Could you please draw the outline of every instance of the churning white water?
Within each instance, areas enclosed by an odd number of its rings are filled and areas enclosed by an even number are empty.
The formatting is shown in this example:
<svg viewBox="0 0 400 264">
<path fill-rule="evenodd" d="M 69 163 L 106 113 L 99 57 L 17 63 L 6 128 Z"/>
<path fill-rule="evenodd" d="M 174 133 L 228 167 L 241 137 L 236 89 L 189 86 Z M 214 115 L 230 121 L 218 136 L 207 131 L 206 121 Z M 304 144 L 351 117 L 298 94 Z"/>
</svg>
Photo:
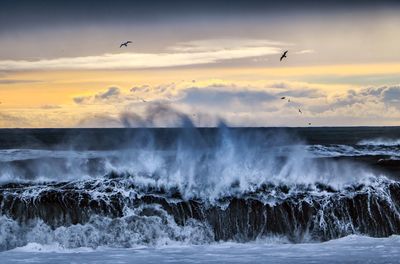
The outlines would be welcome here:
<svg viewBox="0 0 400 264">
<path fill-rule="evenodd" d="M 200 263 L 255 263 L 259 262 L 284 263 L 344 263 L 395 263 L 400 256 L 398 251 L 400 227 L 400 183 L 384 171 L 372 169 L 369 165 L 353 162 L 356 157 L 365 157 L 376 163 L 375 156 L 391 159 L 400 156 L 398 146 L 391 141 L 384 144 L 380 141 L 328 144 L 323 139 L 310 144 L 282 131 L 256 130 L 237 130 L 223 127 L 205 131 L 190 127 L 171 131 L 135 131 L 121 148 L 83 148 L 53 146 L 46 148 L 0 148 L 0 263 Z M 340 160 L 343 156 L 351 159 Z"/>
<path fill-rule="evenodd" d="M 237 243 L 229 242 L 204 245 L 173 245 L 158 247 L 149 247 L 141 246 L 130 248 L 101 248 L 94 250 L 90 248 L 66 249 L 56 245 L 44 245 L 32 243 L 23 247 L 0 253 L 1 264 L 18 263 L 57 263 L 61 264 L 72 263 L 108 263 L 112 264 L 119 263 L 206 263 L 294 263 L 298 264 L 321 263 L 371 263 L 381 264 L 399 263 L 400 255 L 400 236 L 394 236 L 383 238 L 374 238 L 352 235 L 344 238 L 321 243 L 292 244 L 278 238 L 247 243 Z"/>
</svg>

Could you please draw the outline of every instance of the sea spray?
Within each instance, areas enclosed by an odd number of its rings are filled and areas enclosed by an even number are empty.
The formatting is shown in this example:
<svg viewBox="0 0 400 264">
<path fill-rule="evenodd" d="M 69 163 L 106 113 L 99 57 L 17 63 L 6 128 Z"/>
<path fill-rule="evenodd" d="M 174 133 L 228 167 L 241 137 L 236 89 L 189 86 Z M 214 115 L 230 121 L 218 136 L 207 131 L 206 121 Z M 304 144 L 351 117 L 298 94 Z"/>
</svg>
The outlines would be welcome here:
<svg viewBox="0 0 400 264">
<path fill-rule="evenodd" d="M 61 140 L 46 147 L 42 140 L 36 138 L 31 145 L 0 150 L 0 249 L 5 250 L 33 243 L 71 248 L 80 247 L 133 247 L 139 245 L 206 244 L 218 241 L 233 241 L 244 242 L 279 237 L 291 242 L 324 241 L 352 234 L 360 234 L 378 237 L 400 234 L 400 184 L 382 172 L 352 160 L 334 159 L 338 157 L 365 155 L 371 158 L 374 154 L 395 157 L 399 155 L 394 146 L 355 144 L 326 144 L 322 141 L 312 145 L 289 129 L 230 128 L 222 123 L 216 128 L 195 128 L 187 116 L 174 112 L 168 122 L 179 124 L 180 128 L 150 128 L 161 123 L 171 112 L 154 109 L 138 122 L 149 127 L 120 130 L 76 130 L 60 135 Z M 124 115 L 124 123 L 133 127 L 136 116 Z"/>
</svg>

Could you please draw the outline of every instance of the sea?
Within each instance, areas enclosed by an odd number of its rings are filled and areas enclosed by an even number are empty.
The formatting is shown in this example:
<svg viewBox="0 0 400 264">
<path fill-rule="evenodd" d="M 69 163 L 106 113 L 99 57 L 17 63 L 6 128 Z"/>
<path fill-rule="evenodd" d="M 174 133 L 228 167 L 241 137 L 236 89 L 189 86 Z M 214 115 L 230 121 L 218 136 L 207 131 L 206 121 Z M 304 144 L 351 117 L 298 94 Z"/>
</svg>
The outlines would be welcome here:
<svg viewBox="0 0 400 264">
<path fill-rule="evenodd" d="M 0 129 L 0 263 L 267 263 L 400 263 L 400 127 L 358 127 L 248 128 L 221 126 L 210 128 L 189 126 L 174 128 L 57 129 Z"/>
</svg>

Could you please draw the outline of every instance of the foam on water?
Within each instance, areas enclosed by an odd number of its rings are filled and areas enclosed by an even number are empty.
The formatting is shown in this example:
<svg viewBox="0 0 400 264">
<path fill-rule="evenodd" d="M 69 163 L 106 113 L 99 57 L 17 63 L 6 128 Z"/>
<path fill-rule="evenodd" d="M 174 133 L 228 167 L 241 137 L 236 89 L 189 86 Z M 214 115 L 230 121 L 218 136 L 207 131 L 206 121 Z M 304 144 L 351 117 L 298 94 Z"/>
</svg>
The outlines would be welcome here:
<svg viewBox="0 0 400 264">
<path fill-rule="evenodd" d="M 209 227 L 206 223 L 202 223 L 194 219 L 189 220 L 184 226 L 177 225 L 172 216 L 170 215 L 158 205 L 144 205 L 125 213 L 125 216 L 115 219 L 104 216 L 93 215 L 87 223 L 67 226 L 61 226 L 55 229 L 41 221 L 33 221 L 29 224 L 23 225 L 12 219 L 2 216 L 0 218 L 0 250 L 24 246 L 24 245 L 33 244 L 56 246 L 66 249 L 77 248 L 97 248 L 102 246 L 131 248 L 139 245 L 158 246 L 176 244 L 185 245 L 210 243 L 214 241 L 213 234 Z M 150 210 L 157 213 L 151 216 L 144 215 L 146 210 Z"/>
<path fill-rule="evenodd" d="M 82 247 L 78 248 L 72 248 L 74 249 L 64 247 L 59 244 L 41 244 L 33 242 L 30 242 L 24 246 L 15 248 L 16 249 L 10 250 L 13 252 L 18 253 L 16 252 L 31 253 L 37 252 L 50 253 L 61 253 L 63 254 L 68 253 L 73 254 L 87 252 L 94 252 L 93 248 Z"/>
<path fill-rule="evenodd" d="M 400 184 L 383 174 L 351 162 L 320 159 L 315 157 L 378 155 L 398 157 L 399 151 L 394 143 L 347 145 L 308 145 L 293 134 L 253 131 L 245 133 L 232 130 L 222 124 L 211 138 L 201 133 L 184 117 L 184 127 L 177 131 L 178 135 L 173 140 L 165 139 L 161 140 L 149 131 L 140 131 L 127 141 L 123 149 L 111 150 L 71 149 L 12 149 L 0 151 L 0 250 L 18 249 L 19 254 L 24 251 L 49 251 L 55 254 L 65 254 L 61 250 L 76 248 L 87 249 L 118 248 L 188 246 L 190 252 L 197 245 L 209 245 L 214 246 L 217 241 L 249 242 L 275 238 L 296 243 L 324 241 L 352 234 L 379 236 L 387 236 L 400 233 Z M 249 243 L 248 250 L 257 245 Z M 217 247 L 231 245 L 217 243 Z"/>
<path fill-rule="evenodd" d="M 157 247 L 138 247 L 129 249 L 101 248 L 96 250 L 84 249 L 64 250 L 57 247 L 43 247 L 33 244 L 6 252 L 1 252 L 0 256 L 3 264 L 14 263 L 57 263 L 61 264 L 68 263 L 99 263 L 99 259 L 103 263 L 199 263 L 296 263 L 300 264 L 307 263 L 390 263 L 397 263 L 400 256 L 400 239 L 397 235 L 386 238 L 372 238 L 355 235 L 322 243 L 297 244 L 267 242 L 259 241 L 247 244 L 227 242 L 193 246 L 181 246 L 173 245 Z"/>
<path fill-rule="evenodd" d="M 177 188 L 155 187 L 156 183 L 137 185 L 132 178 L 119 179 L 114 177 L 109 180 L 82 181 L 64 184 L 46 184 L 31 186 L 12 187 L 2 190 L 1 203 L 1 211 L 10 216 L 0 216 L 0 250 L 10 249 L 32 243 L 58 245 L 67 248 L 89 247 L 96 248 L 103 246 L 114 247 L 134 247 L 140 245 L 151 245 L 155 246 L 175 244 L 189 245 L 198 244 L 208 244 L 218 240 L 249 241 L 270 236 L 281 236 L 294 242 L 319 241 L 357 233 L 365 233 L 377 236 L 388 235 L 398 232 L 400 215 L 398 208 L 399 183 L 382 177 L 372 178 L 361 184 L 344 186 L 343 189 L 333 190 L 328 186 L 314 184 L 310 185 L 298 184 L 278 186 L 268 185 L 250 188 L 246 193 L 239 189 L 231 188 L 228 193 L 219 193 L 218 197 L 204 196 L 206 191 L 194 189 L 189 192 L 192 197 L 184 197 L 174 192 Z M 274 221 L 283 221 L 278 224 Z"/>
<path fill-rule="evenodd" d="M 400 146 L 400 139 L 393 139 L 375 138 L 377 139 L 373 139 L 363 140 L 358 143 L 358 145 L 362 145 L 379 146 Z"/>
<path fill-rule="evenodd" d="M 344 156 L 346 157 L 369 156 L 385 156 L 400 157 L 399 147 L 396 145 L 374 145 L 364 144 L 362 145 L 355 145 L 351 146 L 347 145 L 309 145 L 305 146 L 306 150 L 309 152 L 310 156 L 317 157 L 340 157 Z"/>
</svg>

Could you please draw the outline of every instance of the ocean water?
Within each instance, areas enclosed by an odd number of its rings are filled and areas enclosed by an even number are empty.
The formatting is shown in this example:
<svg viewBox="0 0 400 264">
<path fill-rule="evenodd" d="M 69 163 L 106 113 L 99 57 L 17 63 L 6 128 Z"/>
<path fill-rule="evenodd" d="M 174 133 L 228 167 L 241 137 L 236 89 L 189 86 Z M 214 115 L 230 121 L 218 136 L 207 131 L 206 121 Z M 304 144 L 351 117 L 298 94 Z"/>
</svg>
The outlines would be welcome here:
<svg viewBox="0 0 400 264">
<path fill-rule="evenodd" d="M 322 262 L 343 263 L 397 263 L 400 229 L 400 127 L 306 128 L 198 128 L 186 126 L 181 128 L 95 129 L 10 129 L 0 130 L 0 263 L 32 262 L 37 263 L 134 263 L 160 263 L 164 262 L 195 263 L 213 262 L 232 263 L 268 262 L 281 263 L 318 263 Z"/>
<path fill-rule="evenodd" d="M 95 250 L 90 248 L 66 249 L 51 245 L 28 244 L 24 247 L 0 253 L 2 263 L 111 263 L 229 263 L 345 263 L 399 263 L 400 251 L 399 252 L 400 239 L 397 235 L 386 238 L 374 238 L 351 235 L 344 238 L 321 243 L 306 243 L 300 244 L 282 243 L 282 241 L 259 241 L 255 243 L 238 243 L 228 242 L 203 245 L 173 245 L 158 247 L 110 248 L 99 248 Z"/>
</svg>

